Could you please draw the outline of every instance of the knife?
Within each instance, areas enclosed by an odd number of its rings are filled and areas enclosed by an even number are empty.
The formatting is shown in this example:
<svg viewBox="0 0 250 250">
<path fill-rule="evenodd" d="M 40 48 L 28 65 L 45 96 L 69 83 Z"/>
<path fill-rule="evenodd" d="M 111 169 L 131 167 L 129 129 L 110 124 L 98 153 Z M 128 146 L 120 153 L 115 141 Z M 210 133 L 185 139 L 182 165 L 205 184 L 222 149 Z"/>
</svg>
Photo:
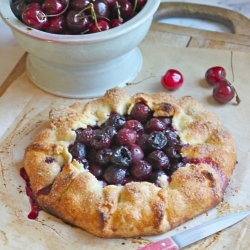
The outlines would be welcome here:
<svg viewBox="0 0 250 250">
<path fill-rule="evenodd" d="M 180 233 L 168 238 L 155 242 L 143 247 L 142 247 L 137 250 L 177 250 L 187 246 L 198 241 L 224 229 L 242 220 L 250 214 L 250 211 L 244 211 L 221 217 L 205 223 Z"/>
</svg>

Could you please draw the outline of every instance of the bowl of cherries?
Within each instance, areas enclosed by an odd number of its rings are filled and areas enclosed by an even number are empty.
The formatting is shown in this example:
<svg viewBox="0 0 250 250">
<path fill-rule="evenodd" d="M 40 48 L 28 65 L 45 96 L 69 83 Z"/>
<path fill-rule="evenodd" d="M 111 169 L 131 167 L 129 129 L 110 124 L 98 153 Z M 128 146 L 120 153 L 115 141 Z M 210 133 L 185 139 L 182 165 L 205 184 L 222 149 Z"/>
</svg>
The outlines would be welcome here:
<svg viewBox="0 0 250 250">
<path fill-rule="evenodd" d="M 3 0 L 0 4 L 0 13 L 2 18 L 11 29 L 15 38 L 22 48 L 28 52 L 26 67 L 28 76 L 39 88 L 56 95 L 72 98 L 90 98 L 103 95 L 107 89 L 117 86 L 122 87 L 135 78 L 141 69 L 143 58 L 138 45 L 145 37 L 151 25 L 154 15 L 160 4 L 161 0 Z"/>
</svg>

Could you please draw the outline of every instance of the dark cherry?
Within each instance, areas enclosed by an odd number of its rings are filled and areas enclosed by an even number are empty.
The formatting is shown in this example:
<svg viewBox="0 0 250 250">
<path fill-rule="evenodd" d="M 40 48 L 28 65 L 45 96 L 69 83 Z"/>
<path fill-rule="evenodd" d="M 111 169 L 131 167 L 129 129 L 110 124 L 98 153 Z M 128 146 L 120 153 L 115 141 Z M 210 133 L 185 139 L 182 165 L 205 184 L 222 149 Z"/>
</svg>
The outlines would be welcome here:
<svg viewBox="0 0 250 250">
<path fill-rule="evenodd" d="M 170 129 L 167 129 L 165 132 L 165 137 L 166 135 L 167 140 L 176 141 L 178 141 L 178 136 L 175 132 Z"/>
<path fill-rule="evenodd" d="M 114 28 L 119 26 L 123 24 L 123 23 L 122 19 L 113 18 L 109 23 L 110 28 Z"/>
<path fill-rule="evenodd" d="M 90 127 L 85 128 L 87 129 L 80 129 L 76 130 L 76 140 L 80 142 L 81 143 L 82 143 L 86 146 L 90 146 L 90 140 L 93 136 L 94 134 L 94 130 Z"/>
<path fill-rule="evenodd" d="M 152 115 L 152 112 L 148 106 L 142 103 L 136 103 L 133 108 L 132 107 L 131 113 L 130 115 L 132 119 L 135 119 L 141 122 L 142 123 L 146 122 Z"/>
<path fill-rule="evenodd" d="M 153 166 L 153 170 L 156 171 L 163 170 L 163 171 L 167 169 L 170 163 L 168 156 L 162 151 L 160 150 L 156 150 L 152 152 L 148 155 L 148 156 L 146 160 Z"/>
<path fill-rule="evenodd" d="M 171 163 L 171 166 L 166 170 L 166 174 L 169 176 L 170 176 L 176 171 L 180 168 L 184 166 L 184 163 L 182 162 L 175 162 Z"/>
<path fill-rule="evenodd" d="M 163 150 L 166 155 L 171 159 L 176 161 L 180 159 L 181 159 L 181 155 L 176 151 L 174 147 L 168 146 L 169 147 L 165 147 Z"/>
<path fill-rule="evenodd" d="M 94 148 L 98 150 L 101 149 L 107 148 L 109 147 L 111 143 L 111 139 L 109 135 L 106 133 L 98 133 L 94 135 L 93 136 L 90 140 L 90 145 Z"/>
<path fill-rule="evenodd" d="M 113 156 L 113 151 L 109 148 L 104 148 L 106 149 L 102 149 L 98 151 L 97 150 L 96 156 L 96 160 L 95 158 L 96 163 L 102 166 L 104 166 L 108 164 L 109 164 L 112 154 Z"/>
<path fill-rule="evenodd" d="M 165 123 L 159 119 L 157 118 L 152 118 L 146 123 L 145 128 L 146 132 L 150 133 L 154 131 L 164 131 L 166 128 L 167 127 Z"/>
<path fill-rule="evenodd" d="M 112 184 L 118 185 L 119 184 L 123 184 L 125 178 L 127 173 L 126 169 L 122 168 L 118 168 L 114 165 L 109 165 L 105 170 L 103 174 L 103 177 L 106 182 L 107 180 L 107 183 Z"/>
<path fill-rule="evenodd" d="M 164 132 L 159 131 L 155 131 L 151 133 L 150 133 L 147 140 L 147 145 L 153 149 L 161 149 L 167 144 L 167 140 L 164 134 Z"/>
<path fill-rule="evenodd" d="M 109 6 L 107 1 L 105 0 L 92 0 L 93 6 L 95 12 L 95 16 L 96 15 L 98 19 L 104 19 L 102 18 L 107 19 L 109 16 Z"/>
<path fill-rule="evenodd" d="M 205 76 L 206 81 L 211 85 L 214 86 L 219 82 L 224 79 L 225 79 L 226 75 L 226 71 L 223 67 L 219 66 L 215 66 L 210 68 L 206 71 Z"/>
<path fill-rule="evenodd" d="M 89 171 L 98 179 L 100 179 L 102 176 L 104 171 L 103 167 L 102 167 L 96 163 L 91 163 L 89 167 Z"/>
<path fill-rule="evenodd" d="M 56 17 L 52 17 L 48 19 L 48 25 L 45 30 L 46 32 L 56 34 L 63 34 L 63 33 L 66 29 L 66 21 L 64 16 L 54 16 Z"/>
<path fill-rule="evenodd" d="M 29 4 L 30 3 L 41 3 L 45 0 L 24 0 L 25 2 Z"/>
<path fill-rule="evenodd" d="M 223 104 L 230 102 L 234 97 L 236 93 L 234 87 L 226 80 L 221 80 L 214 86 L 213 91 L 213 98 L 217 101 Z"/>
<path fill-rule="evenodd" d="M 41 7 L 43 11 L 46 15 L 55 15 L 62 14 L 65 10 L 67 6 L 67 0 L 44 0 Z"/>
<path fill-rule="evenodd" d="M 94 163 L 96 162 L 96 155 L 98 151 L 99 150 L 93 149 L 95 148 L 91 148 L 87 150 L 87 157 L 86 155 L 87 160 L 91 163 L 89 164 Z"/>
<path fill-rule="evenodd" d="M 138 134 L 140 134 L 144 131 L 144 127 L 141 122 L 140 122 L 136 120 L 129 120 L 124 124 L 123 128 L 125 128 L 133 130 Z"/>
<path fill-rule="evenodd" d="M 115 137 L 117 133 L 117 131 L 115 127 L 113 126 L 107 126 L 103 128 L 102 131 L 106 133 L 110 136 L 111 140 L 115 139 Z"/>
<path fill-rule="evenodd" d="M 117 148 L 116 148 L 113 153 L 110 160 L 111 160 L 112 163 L 119 167 L 126 168 L 131 164 L 132 160 L 132 156 L 130 150 L 126 147 L 122 146 Z"/>
<path fill-rule="evenodd" d="M 150 175 L 149 181 L 155 184 L 157 184 L 158 178 L 162 176 L 163 175 L 167 176 L 166 175 L 166 173 L 164 171 L 160 170 L 158 171 L 156 171 L 152 172 L 151 177 Z"/>
<path fill-rule="evenodd" d="M 136 144 L 145 152 L 147 152 L 149 150 L 147 140 L 148 142 L 148 139 L 149 135 L 144 133 L 140 135 L 137 139 Z"/>
<path fill-rule="evenodd" d="M 68 12 L 66 18 L 67 25 L 72 31 L 80 33 L 88 31 L 92 23 L 91 18 L 83 12 L 80 12 L 76 10 L 72 10 Z"/>
<path fill-rule="evenodd" d="M 139 160 L 141 161 L 138 161 L 132 165 L 131 170 L 132 176 L 133 176 L 140 180 L 140 181 L 144 181 L 148 179 L 151 175 L 152 171 L 152 165 L 148 162 L 144 160 Z"/>
<path fill-rule="evenodd" d="M 115 114 L 111 114 L 107 121 L 105 122 L 104 126 L 113 126 L 118 130 L 123 127 L 123 126 L 126 122 L 126 118 L 122 115 L 117 113 Z"/>
<path fill-rule="evenodd" d="M 144 153 L 140 146 L 136 144 L 133 144 L 129 146 L 129 149 L 131 153 L 132 163 L 135 163 L 144 158 Z"/>
<path fill-rule="evenodd" d="M 107 3 L 109 7 L 111 7 L 115 5 L 117 0 L 106 0 Z"/>
<path fill-rule="evenodd" d="M 76 10 L 81 11 L 87 7 L 88 7 L 91 1 L 89 0 L 72 0 L 70 1 L 70 5 L 69 5 L 71 10 Z"/>
<path fill-rule="evenodd" d="M 133 13 L 133 5 L 127 0 L 118 0 L 119 5 L 119 9 L 121 16 L 124 20 L 128 20 L 132 17 Z"/>
<path fill-rule="evenodd" d="M 31 7 L 35 7 L 36 8 L 41 9 L 41 5 L 37 2 L 30 2 L 27 6 L 27 8 Z"/>
<path fill-rule="evenodd" d="M 89 30 L 90 33 L 97 33 L 103 31 L 109 30 L 110 28 L 108 21 L 102 20 L 98 20 L 97 22 L 92 24 Z"/>
<path fill-rule="evenodd" d="M 85 158 L 86 156 L 86 150 L 85 145 L 76 141 L 75 140 L 74 144 L 69 146 L 69 151 L 74 159 L 78 159 Z"/>
<path fill-rule="evenodd" d="M 116 136 L 116 143 L 119 145 L 128 146 L 135 143 L 137 138 L 137 133 L 133 130 L 125 128 L 123 128 L 119 130 Z"/>
</svg>

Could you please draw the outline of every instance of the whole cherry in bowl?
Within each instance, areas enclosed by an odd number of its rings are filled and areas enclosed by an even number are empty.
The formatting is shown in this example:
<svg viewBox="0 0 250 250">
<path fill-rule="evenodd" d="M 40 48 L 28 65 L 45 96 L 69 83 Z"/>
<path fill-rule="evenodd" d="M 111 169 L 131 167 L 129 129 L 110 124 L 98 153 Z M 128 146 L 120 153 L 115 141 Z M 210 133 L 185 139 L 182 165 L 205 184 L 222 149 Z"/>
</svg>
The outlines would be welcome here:
<svg viewBox="0 0 250 250">
<path fill-rule="evenodd" d="M 0 4 L 0 13 L 2 18 L 11 29 L 15 38 L 20 45 L 28 54 L 26 64 L 27 73 L 31 80 L 40 88 L 50 93 L 65 97 L 76 98 L 90 98 L 103 95 L 107 89 L 117 86 L 125 86 L 127 82 L 131 82 L 141 70 L 143 58 L 138 46 L 149 31 L 154 15 L 160 4 L 161 0 L 3 0 Z"/>
</svg>

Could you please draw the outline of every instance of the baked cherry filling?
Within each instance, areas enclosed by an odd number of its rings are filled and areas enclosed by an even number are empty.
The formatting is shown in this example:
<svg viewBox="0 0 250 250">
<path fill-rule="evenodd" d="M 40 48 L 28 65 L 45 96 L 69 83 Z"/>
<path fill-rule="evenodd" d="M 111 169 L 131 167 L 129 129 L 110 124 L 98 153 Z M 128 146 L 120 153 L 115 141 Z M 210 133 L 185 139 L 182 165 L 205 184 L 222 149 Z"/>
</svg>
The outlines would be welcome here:
<svg viewBox="0 0 250 250">
<path fill-rule="evenodd" d="M 183 145 L 172 126 L 172 117 L 153 117 L 153 113 L 148 106 L 143 103 L 136 103 L 132 109 L 130 115 L 122 115 L 117 113 L 111 114 L 108 120 L 99 127 L 87 127 L 85 130 L 80 128 L 76 130 L 76 139 L 74 143 L 68 147 L 73 159 L 83 164 L 84 168 L 89 170 L 98 180 L 102 180 L 105 184 L 124 185 L 129 182 L 134 181 L 147 181 L 159 185 L 158 179 L 163 175 L 169 180 L 174 171 L 184 166 L 184 162 L 180 152 Z"/>
</svg>

